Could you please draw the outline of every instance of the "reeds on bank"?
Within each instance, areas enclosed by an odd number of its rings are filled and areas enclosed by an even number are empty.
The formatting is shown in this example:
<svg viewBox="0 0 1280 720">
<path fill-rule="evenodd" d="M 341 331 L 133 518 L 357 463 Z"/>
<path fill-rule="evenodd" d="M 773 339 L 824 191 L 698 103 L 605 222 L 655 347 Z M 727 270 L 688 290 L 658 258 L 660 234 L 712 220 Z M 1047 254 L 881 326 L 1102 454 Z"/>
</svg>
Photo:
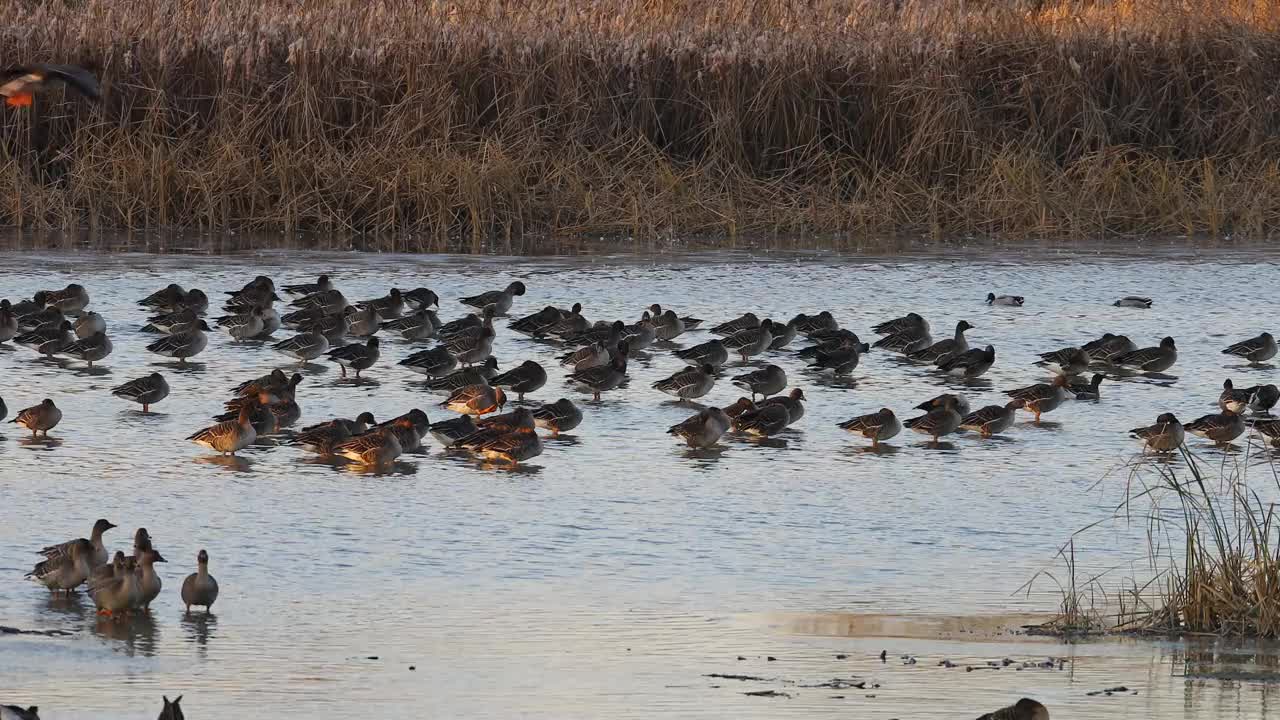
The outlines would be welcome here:
<svg viewBox="0 0 1280 720">
<path fill-rule="evenodd" d="M 0 115 L 0 224 L 48 227 L 190 228 L 412 234 L 422 248 L 529 233 L 665 235 L 826 234 L 1034 235 L 1048 237 L 1188 234 L 1270 236 L 1280 228 L 1280 8 L 1273 0 L 542 0 L 211 0 L 53 0 L 4 2 L 0 52 L 6 59 L 91 63 L 103 76 L 106 101 L 96 108 L 54 92 L 28 113 L 5 107 Z"/>
</svg>

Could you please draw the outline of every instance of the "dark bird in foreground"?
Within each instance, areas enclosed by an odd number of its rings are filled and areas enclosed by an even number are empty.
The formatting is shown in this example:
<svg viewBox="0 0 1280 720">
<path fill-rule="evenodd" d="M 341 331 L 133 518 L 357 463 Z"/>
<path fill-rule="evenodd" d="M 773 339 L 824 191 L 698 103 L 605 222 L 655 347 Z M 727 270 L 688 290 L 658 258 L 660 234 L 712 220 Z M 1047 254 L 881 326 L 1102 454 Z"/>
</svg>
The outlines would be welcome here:
<svg viewBox="0 0 1280 720">
<path fill-rule="evenodd" d="M 95 102 L 101 100 L 101 89 L 97 78 L 89 71 L 78 66 L 40 63 L 8 67 L 0 77 L 4 79 L 0 87 L 0 96 L 5 97 L 5 104 L 15 107 L 28 107 L 33 104 L 35 94 L 42 92 L 55 82 L 61 82 L 73 88 L 90 100 Z"/>
<path fill-rule="evenodd" d="M 1028 698 L 1022 698 L 1013 705 L 980 716 L 977 720 L 1050 720 L 1049 712 L 1043 704 Z"/>
</svg>

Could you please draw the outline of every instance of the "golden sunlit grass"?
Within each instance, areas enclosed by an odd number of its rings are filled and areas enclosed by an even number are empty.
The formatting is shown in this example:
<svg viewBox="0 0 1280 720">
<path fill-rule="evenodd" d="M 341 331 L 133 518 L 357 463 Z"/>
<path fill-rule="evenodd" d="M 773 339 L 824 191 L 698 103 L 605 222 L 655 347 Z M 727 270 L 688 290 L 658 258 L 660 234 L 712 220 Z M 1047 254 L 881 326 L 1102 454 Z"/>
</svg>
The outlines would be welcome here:
<svg viewBox="0 0 1280 720">
<path fill-rule="evenodd" d="M 1064 237 L 1153 234 L 1272 235 L 1280 225 L 1280 87 L 1280 5 L 1255 0 L 901 0 L 700 0 L 216 1 L 10 0 L 0 50 L 6 58 L 96 63 L 103 77 L 107 101 L 97 109 L 57 94 L 38 101 L 34 114 L 5 108 L 0 122 L 0 223 L 40 227 L 174 227 L 413 235 L 418 248 L 435 248 L 454 238 L 475 243 L 524 233 L 711 234 L 983 234 Z"/>
</svg>

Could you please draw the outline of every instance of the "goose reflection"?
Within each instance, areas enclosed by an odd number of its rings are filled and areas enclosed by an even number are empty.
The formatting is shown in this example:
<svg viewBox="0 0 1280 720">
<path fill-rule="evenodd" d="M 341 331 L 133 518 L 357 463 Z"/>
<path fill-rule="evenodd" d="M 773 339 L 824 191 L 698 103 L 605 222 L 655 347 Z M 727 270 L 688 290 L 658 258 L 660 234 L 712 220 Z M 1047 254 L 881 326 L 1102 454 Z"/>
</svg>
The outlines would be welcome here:
<svg viewBox="0 0 1280 720">
<path fill-rule="evenodd" d="M 681 452 L 681 457 L 691 463 L 696 468 L 705 470 L 713 468 L 723 457 L 728 450 L 726 446 L 718 444 L 705 448 L 684 448 Z"/>
<path fill-rule="evenodd" d="M 207 647 L 210 638 L 216 637 L 217 617 L 209 611 L 205 613 L 184 614 L 181 623 L 186 640 L 192 642 L 203 650 Z"/>
<path fill-rule="evenodd" d="M 96 611 L 92 602 L 88 601 L 83 593 L 77 592 L 69 593 L 43 593 L 37 605 L 37 614 L 52 617 L 63 618 L 71 620 L 83 621 Z"/>
<path fill-rule="evenodd" d="M 229 471 L 251 473 L 253 462 L 247 458 L 239 455 L 203 455 L 193 458 L 193 462 L 200 464 L 217 466 Z"/>
<path fill-rule="evenodd" d="M 63 441 L 56 437 L 44 436 L 36 437 L 24 436 L 19 439 L 19 444 L 25 448 L 40 451 L 51 451 L 62 445 Z"/>
<path fill-rule="evenodd" d="M 158 626 L 150 610 L 136 610 L 126 615 L 112 617 L 96 616 L 96 621 L 91 627 L 92 633 L 104 639 L 124 643 L 125 653 L 131 656 L 139 654 L 145 656 L 154 656 L 158 647 L 159 631 Z"/>
<path fill-rule="evenodd" d="M 339 471 L 357 475 L 376 477 L 404 475 L 413 475 L 417 473 L 418 466 L 414 463 L 410 463 L 397 460 L 388 464 L 376 465 L 367 465 L 349 462 L 342 462 L 336 467 Z"/>
</svg>

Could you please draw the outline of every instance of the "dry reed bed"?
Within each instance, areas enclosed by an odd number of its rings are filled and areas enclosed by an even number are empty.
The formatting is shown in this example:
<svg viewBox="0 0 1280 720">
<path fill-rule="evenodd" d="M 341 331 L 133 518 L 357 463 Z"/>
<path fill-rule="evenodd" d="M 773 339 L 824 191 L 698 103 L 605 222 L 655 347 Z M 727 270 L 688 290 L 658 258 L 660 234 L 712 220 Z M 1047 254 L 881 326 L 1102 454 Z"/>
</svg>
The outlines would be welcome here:
<svg viewBox="0 0 1280 720">
<path fill-rule="evenodd" d="M 0 223 L 33 226 L 173 227 L 410 234 L 418 248 L 440 247 L 452 237 L 480 241 L 527 232 L 733 235 L 756 233 L 879 234 L 897 232 L 1062 236 L 1189 234 L 1270 236 L 1280 225 L 1280 3 L 1251 0 L 1003 1 L 892 0 L 663 0 L 355 1 L 9 0 L 0 42 L 3 57 L 95 63 L 102 73 L 108 99 L 97 108 L 51 95 L 31 115 L 6 109 L 0 117 Z"/>
</svg>

